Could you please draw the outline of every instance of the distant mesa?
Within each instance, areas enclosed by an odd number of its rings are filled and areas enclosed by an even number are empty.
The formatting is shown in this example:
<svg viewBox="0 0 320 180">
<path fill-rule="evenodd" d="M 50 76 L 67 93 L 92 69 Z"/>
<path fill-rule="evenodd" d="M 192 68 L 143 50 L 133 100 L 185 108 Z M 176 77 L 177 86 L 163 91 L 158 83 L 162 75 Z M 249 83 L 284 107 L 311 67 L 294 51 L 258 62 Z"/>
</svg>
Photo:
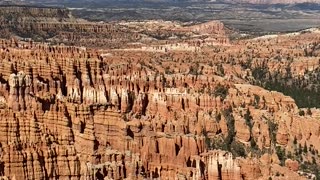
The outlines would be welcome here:
<svg viewBox="0 0 320 180">
<path fill-rule="evenodd" d="M 226 2 L 243 3 L 261 4 L 290 4 L 307 3 L 320 3 L 320 0 L 226 0 Z"/>
</svg>

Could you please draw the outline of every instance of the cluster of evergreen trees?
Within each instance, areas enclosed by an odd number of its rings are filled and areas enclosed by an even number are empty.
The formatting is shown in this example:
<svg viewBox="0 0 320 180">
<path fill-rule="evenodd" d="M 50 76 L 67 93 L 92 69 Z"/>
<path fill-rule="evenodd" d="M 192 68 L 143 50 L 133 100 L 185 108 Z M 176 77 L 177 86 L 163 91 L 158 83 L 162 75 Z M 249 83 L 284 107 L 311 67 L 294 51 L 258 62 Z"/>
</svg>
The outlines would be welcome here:
<svg viewBox="0 0 320 180">
<path fill-rule="evenodd" d="M 315 69 L 314 71 L 308 72 L 303 76 L 299 77 L 293 77 L 290 71 L 287 71 L 287 74 L 282 75 L 276 72 L 270 72 L 266 66 L 260 66 L 262 67 L 257 67 L 252 70 L 252 74 L 254 78 L 253 84 L 258 85 L 270 90 L 281 92 L 291 97 L 295 100 L 298 107 L 303 108 L 311 108 L 315 107 L 320 108 L 320 68 Z"/>
</svg>

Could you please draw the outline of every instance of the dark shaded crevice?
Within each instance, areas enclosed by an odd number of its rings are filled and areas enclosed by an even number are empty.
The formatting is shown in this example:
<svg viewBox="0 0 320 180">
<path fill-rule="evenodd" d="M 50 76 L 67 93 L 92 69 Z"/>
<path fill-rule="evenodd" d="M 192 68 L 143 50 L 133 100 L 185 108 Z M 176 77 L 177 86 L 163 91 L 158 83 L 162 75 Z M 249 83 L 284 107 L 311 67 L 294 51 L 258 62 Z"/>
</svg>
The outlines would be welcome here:
<svg viewBox="0 0 320 180">
<path fill-rule="evenodd" d="M 48 178 L 48 173 L 45 166 L 45 160 L 43 155 L 42 157 L 42 155 L 38 153 L 40 168 L 41 166 L 43 173 L 44 171 L 44 179 L 48 179 L 49 177 Z"/>
<path fill-rule="evenodd" d="M 185 104 L 184 99 L 182 99 L 181 104 L 182 109 L 185 110 Z"/>
<path fill-rule="evenodd" d="M 98 140 L 95 139 L 94 142 L 94 148 L 93 146 L 94 150 L 98 150 L 100 144 Z"/>
<path fill-rule="evenodd" d="M 180 148 L 176 143 L 175 145 L 175 150 L 176 156 L 179 154 Z"/>
<path fill-rule="evenodd" d="M 42 110 L 43 112 L 51 110 L 50 109 L 50 107 L 53 103 L 54 105 L 54 100 L 53 99 L 47 100 L 39 98 L 37 98 L 37 101 L 41 103 L 42 107 Z"/>
<path fill-rule="evenodd" d="M 86 67 L 89 79 L 90 83 L 89 81 L 90 85 L 90 86 L 94 87 L 94 85 L 91 74 L 91 68 L 89 62 L 86 62 Z"/>
<path fill-rule="evenodd" d="M 190 156 L 186 162 L 186 166 L 188 167 L 191 167 L 191 163 Z"/>
<path fill-rule="evenodd" d="M 67 96 L 67 91 L 66 80 L 66 76 L 64 75 L 62 76 L 61 87 L 61 91 L 63 96 Z"/>
<path fill-rule="evenodd" d="M 205 173 L 205 169 L 206 167 L 204 162 L 202 161 L 200 161 L 200 171 L 203 176 Z"/>
<path fill-rule="evenodd" d="M 218 172 L 218 176 L 219 180 L 222 180 L 222 164 L 219 164 L 219 162 L 217 162 Z"/>
<path fill-rule="evenodd" d="M 108 172 L 106 168 L 104 166 L 103 169 L 103 173 L 104 177 L 108 176 Z"/>
<path fill-rule="evenodd" d="M 135 97 L 134 92 L 129 92 L 128 95 L 128 105 L 126 111 L 127 113 L 131 111 L 133 107 Z"/>
<path fill-rule="evenodd" d="M 127 129 L 127 136 L 132 137 L 130 138 L 134 139 L 134 134 L 132 130 L 131 130 L 129 126 Z"/>
<path fill-rule="evenodd" d="M 2 84 L 6 84 L 8 86 L 6 87 L 10 87 L 8 85 L 8 81 L 6 80 L 1 76 L 0 77 L 0 83 Z M 8 89 L 7 88 L 7 90 L 8 90 Z"/>
<path fill-rule="evenodd" d="M 148 96 L 146 93 L 145 96 L 142 103 L 143 103 L 142 106 L 142 115 L 146 115 L 146 111 L 149 103 Z"/>
<path fill-rule="evenodd" d="M 96 173 L 95 174 L 95 180 L 103 180 L 104 179 L 104 175 L 101 173 L 101 169 L 98 169 Z"/>
<path fill-rule="evenodd" d="M 79 132 L 82 134 L 83 134 L 86 126 L 86 123 L 84 121 L 80 121 L 80 128 Z"/>
<path fill-rule="evenodd" d="M 155 170 L 155 172 L 153 172 L 152 177 L 153 178 L 159 178 L 160 176 L 159 175 L 159 171 L 157 167 Z"/>
<path fill-rule="evenodd" d="M 159 153 L 159 145 L 158 141 L 155 141 L 156 151 L 156 153 Z"/>
<path fill-rule="evenodd" d="M 77 66 L 75 66 L 73 67 L 76 78 L 79 80 L 80 95 L 80 103 L 83 103 L 83 84 L 81 76 L 82 78 L 82 72 L 78 70 Z"/>
<path fill-rule="evenodd" d="M 72 121 L 71 116 L 68 111 L 67 107 L 65 105 L 64 109 L 65 107 L 64 114 L 65 116 L 68 120 L 68 125 L 66 125 L 70 128 L 72 128 Z"/>
<path fill-rule="evenodd" d="M 0 83 L 2 84 L 6 84 L 6 91 L 9 92 L 10 92 L 10 89 L 9 82 L 4 79 L 0 76 Z"/>
<path fill-rule="evenodd" d="M 4 176 L 4 169 L 5 167 L 4 162 L 0 162 L 0 176 Z"/>
<path fill-rule="evenodd" d="M 124 163 L 123 172 L 123 177 L 127 177 L 127 172 L 125 166 L 126 168 L 126 165 L 125 160 L 123 155 L 122 160 L 123 165 Z"/>
</svg>

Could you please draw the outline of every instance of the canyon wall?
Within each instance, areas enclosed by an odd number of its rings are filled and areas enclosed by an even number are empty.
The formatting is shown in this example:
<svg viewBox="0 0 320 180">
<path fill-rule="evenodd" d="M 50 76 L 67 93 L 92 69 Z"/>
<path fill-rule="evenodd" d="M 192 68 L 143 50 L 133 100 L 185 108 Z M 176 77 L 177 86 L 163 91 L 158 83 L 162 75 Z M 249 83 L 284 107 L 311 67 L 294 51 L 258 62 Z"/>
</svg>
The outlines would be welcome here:
<svg viewBox="0 0 320 180">
<path fill-rule="evenodd" d="M 286 83 L 297 82 L 305 89 L 310 89 L 304 84 L 313 84 L 313 93 L 317 95 L 318 81 L 319 55 L 318 48 L 320 40 L 320 34 L 316 32 L 306 32 L 295 35 L 235 41 L 231 43 L 227 37 L 222 23 L 215 21 L 198 25 L 184 26 L 178 23 L 157 21 L 107 24 L 87 22 L 82 20 L 72 20 L 69 14 L 53 10 L 32 10 L 28 13 L 58 14 L 62 19 L 51 18 L 52 24 L 37 20 L 47 17 L 38 17 L 36 22 L 31 23 L 30 19 L 25 21 L 17 16 L 11 22 L 19 22 L 20 30 L 28 34 L 28 25 L 32 26 L 35 35 L 47 37 L 40 32 L 54 32 L 60 34 L 47 39 L 47 43 L 16 37 L 0 40 L 0 177 L 12 179 L 195 179 L 287 179 L 304 179 L 317 176 L 316 172 L 302 166 L 315 167 L 320 163 L 318 157 L 320 129 L 320 111 L 316 108 L 300 108 L 294 99 L 279 92 L 263 88 L 264 81 L 268 80 L 276 82 L 285 79 Z M 63 45 L 63 41 L 71 42 L 77 46 Z M 2 21 L 2 27 L 11 23 Z M 8 8 L 4 11 L 16 11 Z M 50 38 L 56 38 L 56 43 Z"/>
<path fill-rule="evenodd" d="M 219 136 L 224 137 L 229 135 L 231 128 L 229 122 L 230 114 L 234 119 L 235 140 L 248 144 L 253 137 L 259 147 L 272 149 L 272 142 L 286 146 L 295 136 L 300 140 L 308 139 L 315 142 L 314 147 L 319 148 L 316 142 L 319 135 L 319 122 L 313 118 L 305 122 L 296 114 L 298 110 L 293 99 L 280 93 L 268 91 L 256 86 L 233 83 L 218 76 L 201 74 L 195 75 L 167 74 L 161 73 L 162 65 L 151 66 L 145 63 L 159 56 L 145 51 L 141 57 L 128 52 L 111 51 L 109 56 L 102 56 L 99 51 L 67 46 L 50 46 L 30 42 L 26 43 L 2 40 L 1 45 L 0 83 L 1 115 L 1 174 L 10 178 L 23 179 L 80 179 L 90 177 L 120 179 L 124 178 L 139 179 L 144 177 L 157 178 L 215 179 L 220 176 L 224 179 L 236 179 L 272 176 L 271 172 L 262 174 L 260 168 L 256 169 L 259 159 L 255 158 L 251 160 L 241 158 L 235 161 L 230 152 L 211 152 L 206 138 Z M 242 115 L 246 109 L 250 110 L 253 121 L 253 126 L 251 132 Z M 274 142 L 268 124 L 271 120 L 279 126 Z M 227 88 L 227 96 L 217 95 L 215 89 Z M 261 102 L 254 104 L 256 96 L 261 97 Z M 205 83 L 208 87 L 202 90 Z M 245 168 L 252 169 L 246 172 Z M 268 167 L 274 163 L 268 163 Z"/>
</svg>

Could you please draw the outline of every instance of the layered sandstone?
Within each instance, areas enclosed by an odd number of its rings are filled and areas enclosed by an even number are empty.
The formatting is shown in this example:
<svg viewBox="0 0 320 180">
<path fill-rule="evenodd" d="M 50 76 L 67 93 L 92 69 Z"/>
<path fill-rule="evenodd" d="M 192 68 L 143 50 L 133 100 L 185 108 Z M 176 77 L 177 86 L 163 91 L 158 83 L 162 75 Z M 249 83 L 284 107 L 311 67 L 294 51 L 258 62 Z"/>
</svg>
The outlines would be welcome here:
<svg viewBox="0 0 320 180">
<path fill-rule="evenodd" d="M 161 41 L 161 45 L 165 44 L 174 37 L 178 37 L 172 44 L 182 43 L 184 38 L 179 38 L 184 36 L 188 36 L 188 46 L 199 46 L 199 41 L 209 33 L 211 35 L 206 40 L 212 44 L 228 44 L 228 39 L 224 33 L 224 25 L 220 22 L 216 21 L 189 27 L 176 22 L 151 21 L 147 22 L 115 23 L 111 22 L 107 23 L 102 22 L 98 23 L 89 22 L 82 19 L 77 19 L 72 16 L 70 11 L 65 9 L 33 7 L 17 6 L 0 6 L 0 30 L 2 38 L 8 38 L 33 39 L 39 41 L 45 41 L 56 44 L 64 44 L 90 47 L 111 48 L 140 47 L 145 47 L 156 42 Z"/>
<path fill-rule="evenodd" d="M 123 44 L 123 48 L 91 48 L 62 45 L 53 45 L 31 41 L 7 40 L 0 40 L 0 148 L 0 175 L 12 179 L 156 179 L 266 179 L 271 178 L 304 179 L 306 175 L 305 169 L 301 169 L 301 162 L 312 162 L 316 165 L 320 162 L 317 155 L 319 148 L 320 111 L 316 108 L 308 109 L 299 108 L 294 99 L 279 92 L 267 90 L 254 84 L 256 70 L 261 64 L 268 69 L 266 76 L 271 78 L 286 76 L 288 81 L 313 82 L 311 78 L 302 78 L 310 72 L 314 74 L 319 66 L 318 55 L 315 50 L 320 40 L 319 33 L 306 33 L 295 36 L 282 36 L 275 39 L 266 39 L 244 40 L 230 43 L 226 39 L 213 45 L 208 43 L 210 39 L 196 39 L 196 35 L 211 38 L 225 35 L 223 25 L 218 22 L 209 22 L 201 25 L 184 26 L 169 22 L 140 22 L 112 24 L 86 24 L 57 22 L 52 24 L 34 25 L 39 30 L 46 32 L 54 28 L 60 33 L 61 27 L 69 29 L 71 34 L 79 32 L 92 34 L 95 38 L 109 34 L 101 43 L 112 42 L 114 46 Z M 147 48 L 153 47 L 155 51 L 146 50 L 139 45 L 129 46 L 121 41 L 132 42 L 133 34 L 140 34 L 143 29 L 144 34 L 160 40 L 141 40 Z M 169 33 L 171 37 L 161 41 L 156 31 Z M 171 34 L 182 35 L 187 39 L 172 38 Z M 187 43 L 190 47 L 181 46 L 176 50 L 177 43 Z M 112 29 L 122 27 L 127 27 L 121 30 L 126 36 Z M 86 39 L 83 43 L 92 42 Z"/>
</svg>

